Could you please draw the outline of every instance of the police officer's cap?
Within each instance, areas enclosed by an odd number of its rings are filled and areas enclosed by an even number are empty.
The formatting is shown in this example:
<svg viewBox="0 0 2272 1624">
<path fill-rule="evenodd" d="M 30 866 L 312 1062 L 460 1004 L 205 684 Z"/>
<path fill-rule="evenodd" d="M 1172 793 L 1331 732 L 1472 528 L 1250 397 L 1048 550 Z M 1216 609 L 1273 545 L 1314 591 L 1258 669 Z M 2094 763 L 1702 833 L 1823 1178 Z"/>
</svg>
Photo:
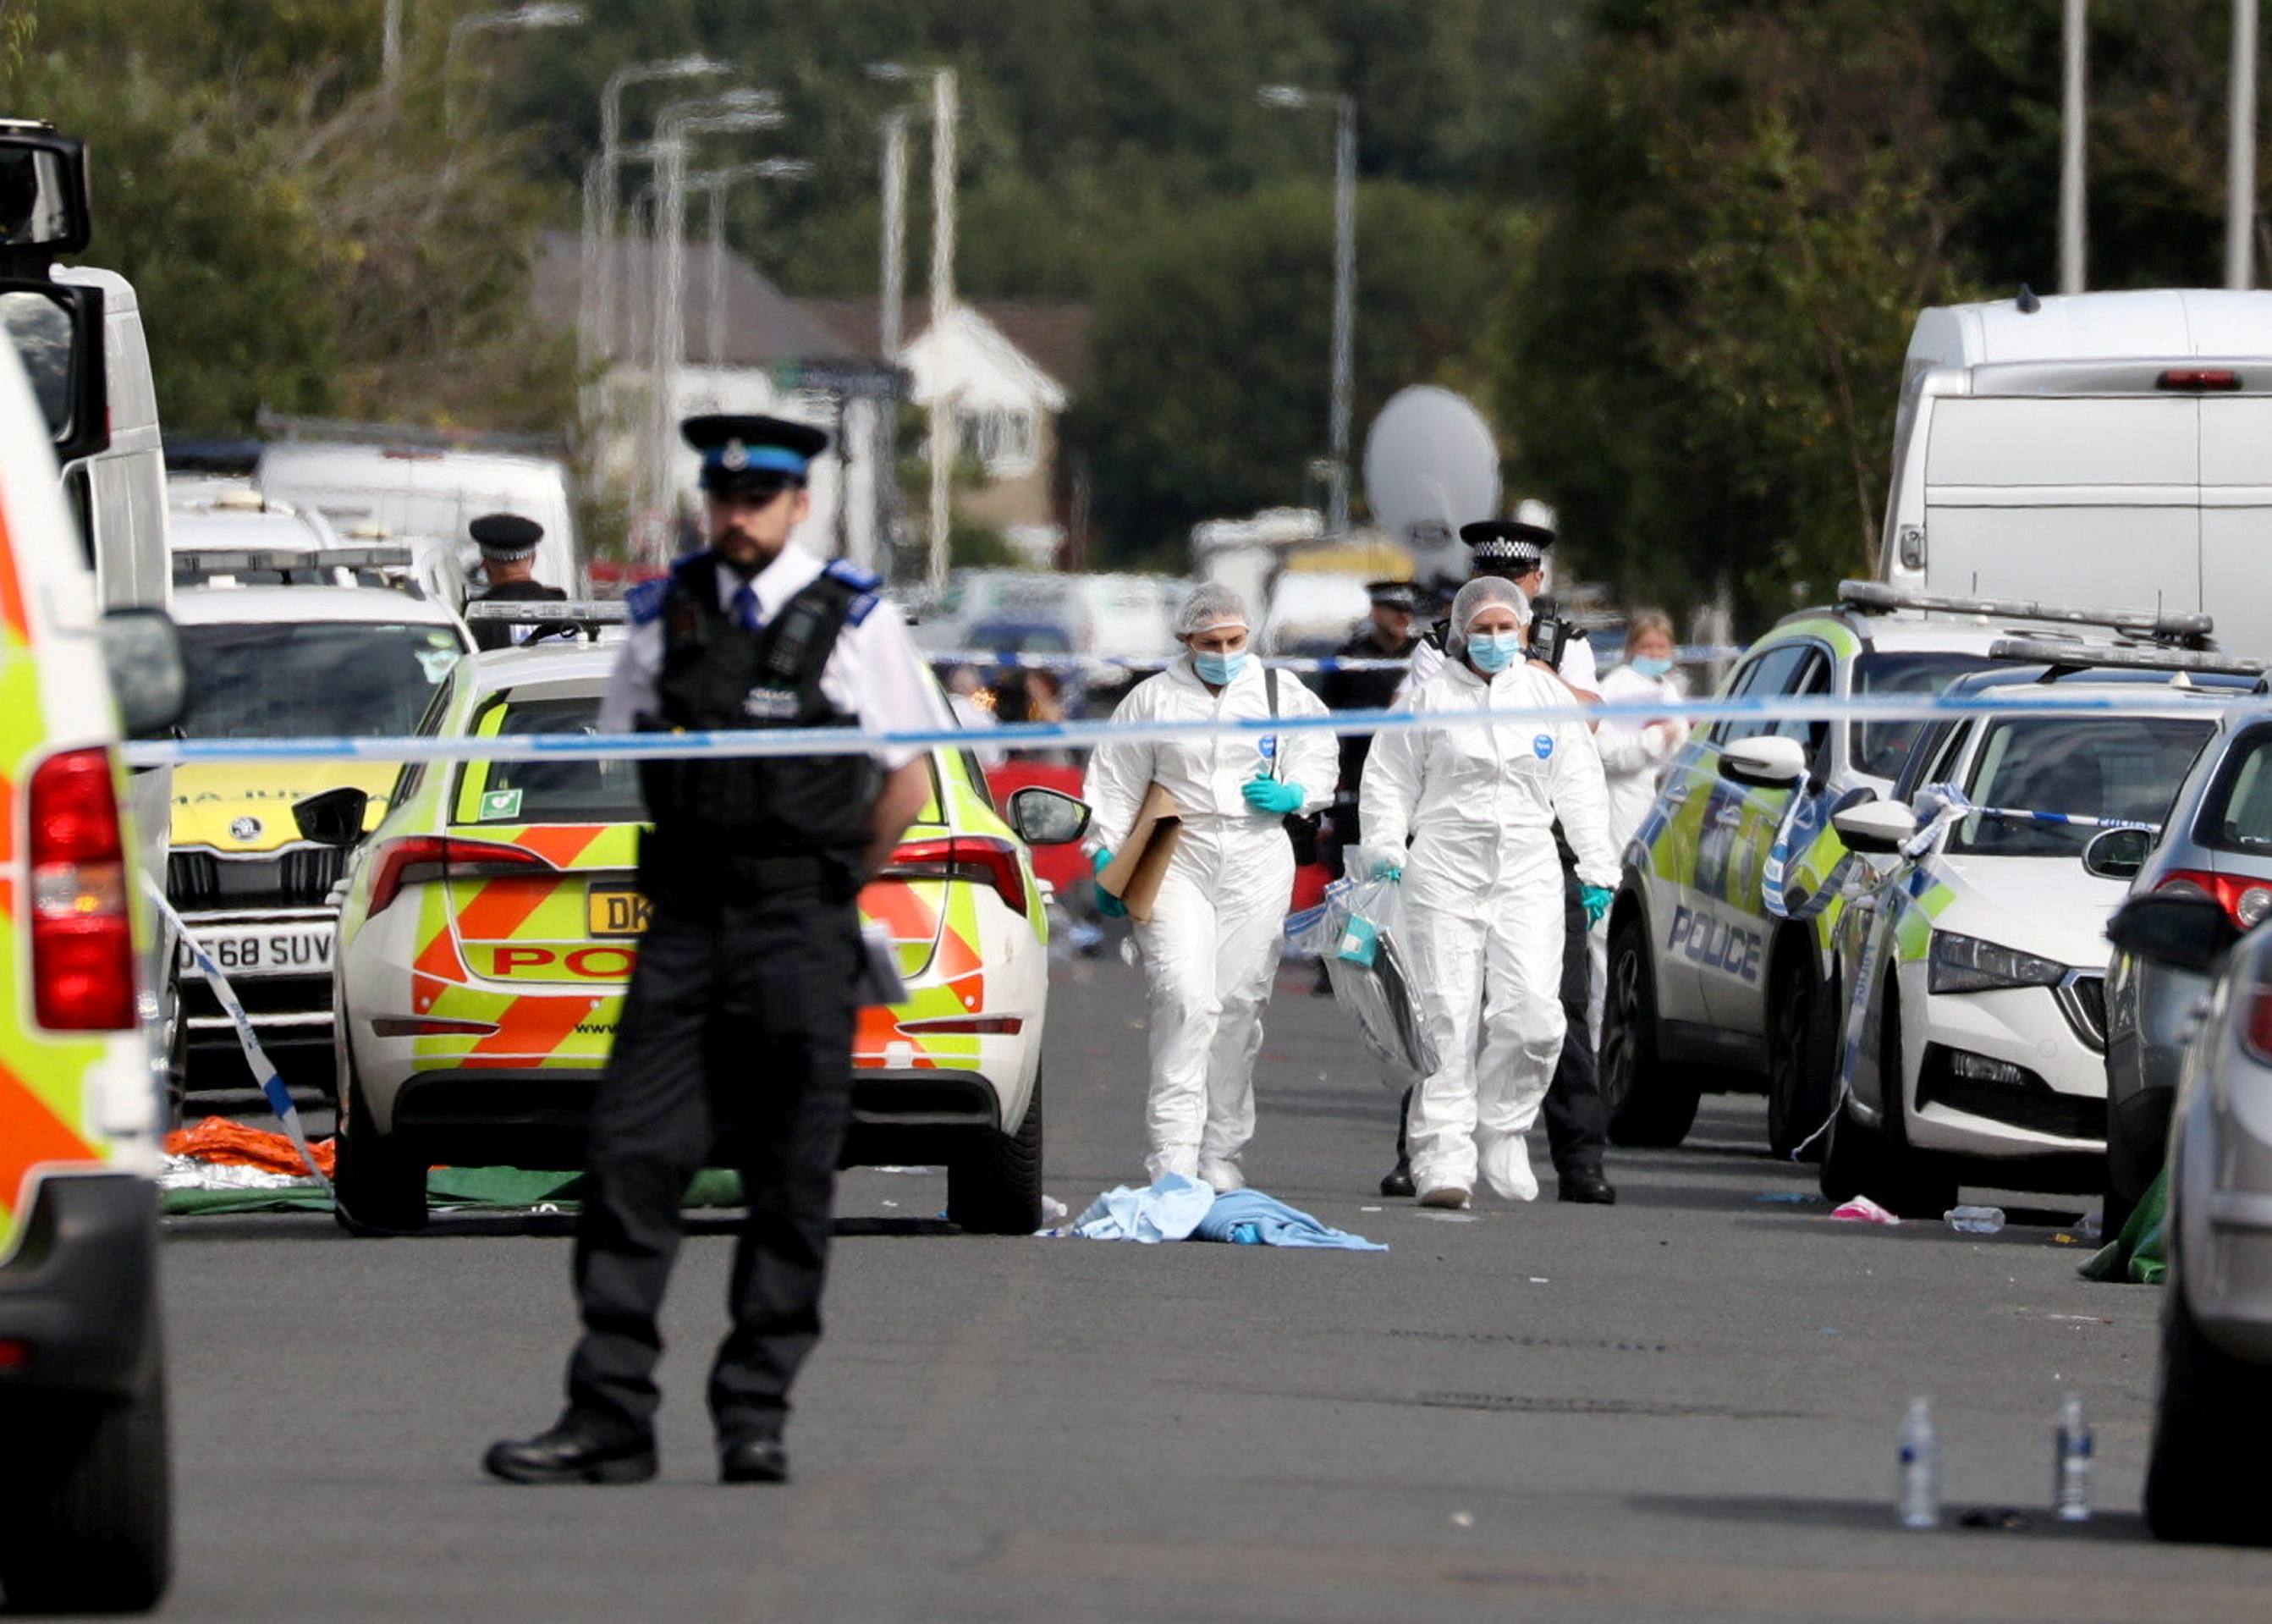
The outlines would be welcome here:
<svg viewBox="0 0 2272 1624">
<path fill-rule="evenodd" d="M 1378 580 L 1367 583 L 1366 588 L 1371 603 L 1415 614 L 1420 607 L 1420 595 L 1413 583 L 1404 580 Z"/>
<path fill-rule="evenodd" d="M 1460 528 L 1460 538 L 1471 548 L 1473 569 L 1479 573 L 1520 575 L 1543 567 L 1545 550 L 1553 544 L 1556 533 L 1544 527 L 1522 521 L 1491 520 L 1468 524 Z"/>
<path fill-rule="evenodd" d="M 467 530 L 486 560 L 513 561 L 530 558 L 536 550 L 544 532 L 541 524 L 514 513 L 498 513 L 481 516 L 471 520 Z"/>
<path fill-rule="evenodd" d="M 714 494 L 768 495 L 787 484 L 803 485 L 807 481 L 811 461 L 829 444 L 826 431 L 803 424 L 763 415 L 706 415 L 685 419 L 680 427 L 687 443 L 702 454 L 701 488 Z"/>
</svg>

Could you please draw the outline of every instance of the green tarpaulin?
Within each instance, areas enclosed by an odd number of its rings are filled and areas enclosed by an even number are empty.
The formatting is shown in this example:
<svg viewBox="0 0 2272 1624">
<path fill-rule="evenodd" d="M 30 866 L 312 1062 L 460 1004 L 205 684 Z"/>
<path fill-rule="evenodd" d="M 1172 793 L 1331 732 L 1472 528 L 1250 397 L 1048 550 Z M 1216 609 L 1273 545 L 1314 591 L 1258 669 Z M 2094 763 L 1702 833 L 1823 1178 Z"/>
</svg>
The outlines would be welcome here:
<svg viewBox="0 0 2272 1624">
<path fill-rule="evenodd" d="M 455 1167 L 430 1169 L 426 1179 L 429 1207 L 452 1211 L 528 1211 L 545 1206 L 565 1213 L 578 1210 L 581 1172 L 500 1167 Z M 165 1191 L 165 1210 L 170 1214 L 197 1215 L 298 1210 L 330 1211 L 332 1202 L 327 1193 L 312 1180 L 271 1187 L 217 1189 L 180 1188 Z M 740 1176 L 730 1171 L 711 1169 L 696 1174 L 684 1204 L 690 1208 L 732 1207 L 743 1204 Z"/>
</svg>

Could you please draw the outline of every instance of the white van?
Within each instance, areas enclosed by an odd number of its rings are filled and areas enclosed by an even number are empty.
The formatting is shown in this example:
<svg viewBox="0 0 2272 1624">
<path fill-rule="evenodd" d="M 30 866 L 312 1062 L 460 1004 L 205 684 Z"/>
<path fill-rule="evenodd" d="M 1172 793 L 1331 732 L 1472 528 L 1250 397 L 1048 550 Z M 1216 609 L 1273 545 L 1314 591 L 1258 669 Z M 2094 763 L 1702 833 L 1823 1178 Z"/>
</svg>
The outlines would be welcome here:
<svg viewBox="0 0 2272 1624">
<path fill-rule="evenodd" d="M 262 448 L 253 480 L 263 495 L 319 511 L 345 535 L 438 539 L 452 547 L 460 565 L 452 606 L 462 606 L 467 589 L 481 590 L 478 551 L 467 535 L 470 521 L 488 513 L 511 513 L 535 521 L 545 532 L 534 564 L 535 580 L 579 599 L 587 595 L 566 467 L 557 460 L 523 453 L 449 448 L 407 430 L 398 439 L 360 441 L 321 439 L 274 441 Z"/>
<path fill-rule="evenodd" d="M 1916 324 L 1904 370 L 1879 575 L 1906 589 L 1946 595 L 2016 598 L 2214 616 L 2216 641 L 2237 653 L 2272 655 L 2272 292 L 2167 289 L 2034 297 L 1923 310 Z"/>
</svg>

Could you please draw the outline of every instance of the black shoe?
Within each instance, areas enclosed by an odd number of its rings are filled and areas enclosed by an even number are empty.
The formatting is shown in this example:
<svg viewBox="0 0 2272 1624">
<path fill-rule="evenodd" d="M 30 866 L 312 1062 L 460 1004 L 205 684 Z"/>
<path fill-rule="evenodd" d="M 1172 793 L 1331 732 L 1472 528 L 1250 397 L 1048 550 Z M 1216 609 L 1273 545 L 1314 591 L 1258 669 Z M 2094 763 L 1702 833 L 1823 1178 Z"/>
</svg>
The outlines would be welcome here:
<svg viewBox="0 0 2272 1624">
<path fill-rule="evenodd" d="M 493 1477 L 520 1484 L 625 1484 L 646 1481 L 657 1473 L 657 1456 L 652 1440 L 617 1444 L 606 1444 L 564 1423 L 531 1439 L 493 1443 L 483 1458 L 483 1469 Z"/>
<path fill-rule="evenodd" d="M 1558 1179 L 1558 1201 L 1567 1202 L 1590 1204 L 1616 1204 L 1617 1193 L 1599 1170 L 1580 1170 L 1563 1173 Z"/>
<path fill-rule="evenodd" d="M 789 1476 L 788 1458 L 784 1443 L 778 1437 L 759 1436 L 721 1445 L 720 1454 L 720 1477 L 722 1483 L 786 1483 Z"/>
<path fill-rule="evenodd" d="M 1380 1179 L 1379 1186 L 1379 1193 L 1385 1197 L 1409 1197 L 1414 1195 L 1416 1187 L 1411 1174 L 1409 1158 L 1401 1156 L 1395 1167 Z"/>
</svg>

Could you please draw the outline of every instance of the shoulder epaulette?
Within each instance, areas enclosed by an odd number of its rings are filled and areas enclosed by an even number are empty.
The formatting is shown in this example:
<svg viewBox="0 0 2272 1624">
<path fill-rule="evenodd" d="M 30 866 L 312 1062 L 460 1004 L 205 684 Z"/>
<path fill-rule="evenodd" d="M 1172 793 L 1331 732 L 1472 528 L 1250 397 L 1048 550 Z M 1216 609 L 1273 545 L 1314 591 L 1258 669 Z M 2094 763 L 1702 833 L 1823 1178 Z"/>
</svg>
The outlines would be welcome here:
<svg viewBox="0 0 2272 1624">
<path fill-rule="evenodd" d="M 636 625 L 652 623 L 660 616 L 669 581 L 659 579 L 640 583 L 625 593 L 624 598 L 630 622 Z"/>
<path fill-rule="evenodd" d="M 845 559 L 830 560 L 823 573 L 836 582 L 856 593 L 846 612 L 847 624 L 856 626 L 862 624 L 880 600 L 881 577 Z"/>
</svg>

